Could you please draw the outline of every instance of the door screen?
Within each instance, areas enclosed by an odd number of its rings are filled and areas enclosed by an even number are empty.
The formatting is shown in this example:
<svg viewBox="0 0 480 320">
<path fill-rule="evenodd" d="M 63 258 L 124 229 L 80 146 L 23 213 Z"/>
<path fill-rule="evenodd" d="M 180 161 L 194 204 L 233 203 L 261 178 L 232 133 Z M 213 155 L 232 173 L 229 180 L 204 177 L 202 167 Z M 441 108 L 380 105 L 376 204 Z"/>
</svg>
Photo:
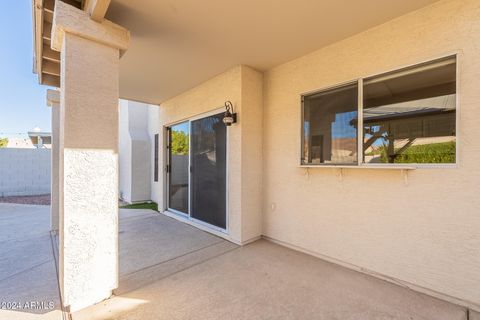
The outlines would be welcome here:
<svg viewBox="0 0 480 320">
<path fill-rule="evenodd" d="M 226 230 L 226 127 L 222 120 L 224 114 L 218 114 L 197 120 L 191 122 L 191 173 L 191 217 Z"/>
</svg>

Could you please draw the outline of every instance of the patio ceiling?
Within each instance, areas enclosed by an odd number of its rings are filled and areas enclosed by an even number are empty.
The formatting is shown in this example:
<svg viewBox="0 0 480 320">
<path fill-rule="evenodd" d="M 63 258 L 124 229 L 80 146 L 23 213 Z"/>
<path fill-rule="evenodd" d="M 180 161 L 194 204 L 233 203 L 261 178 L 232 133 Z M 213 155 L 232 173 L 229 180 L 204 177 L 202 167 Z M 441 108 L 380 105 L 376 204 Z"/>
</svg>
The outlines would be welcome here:
<svg viewBox="0 0 480 320">
<path fill-rule="evenodd" d="M 241 1 L 197 0 L 160 1 L 152 0 L 111 0 L 106 18 L 131 30 L 131 46 L 121 60 L 120 81 L 120 93 L 122 98 L 158 104 L 236 65 L 245 64 L 263 71 L 300 56 L 432 3 L 438 0 L 365 0 L 361 1 L 341 0 L 286 0 L 280 2 L 276 0 L 245 0 Z M 58 86 L 58 53 L 52 52 L 48 46 L 50 12 L 46 7 L 54 0 L 33 0 L 37 2 L 45 2 L 43 36 L 41 59 L 36 59 L 41 83 Z M 63 0 L 78 5 L 75 0 Z"/>
</svg>

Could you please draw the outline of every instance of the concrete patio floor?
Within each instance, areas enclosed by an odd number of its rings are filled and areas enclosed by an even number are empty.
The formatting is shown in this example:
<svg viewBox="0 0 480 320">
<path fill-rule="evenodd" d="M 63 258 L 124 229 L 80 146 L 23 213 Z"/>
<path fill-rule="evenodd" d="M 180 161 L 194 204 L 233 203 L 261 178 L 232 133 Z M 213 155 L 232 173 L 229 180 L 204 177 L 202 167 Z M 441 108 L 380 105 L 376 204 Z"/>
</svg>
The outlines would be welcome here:
<svg viewBox="0 0 480 320">
<path fill-rule="evenodd" d="M 0 319 L 41 319 L 50 320 L 63 319 L 66 315 L 61 309 L 54 249 L 58 253 L 58 237 L 50 235 L 50 206 L 0 203 L 0 292 L 1 302 L 19 303 L 23 309 L 9 310 L 10 306 L 0 309 Z M 150 210 L 120 209 L 119 248 L 119 288 L 115 290 L 116 294 L 127 292 L 153 282 L 234 249 L 239 246 Z M 36 302 L 53 303 L 53 309 L 45 308 L 25 308 L 25 303 Z"/>
<path fill-rule="evenodd" d="M 308 255 L 262 240 L 240 247 L 190 226 L 149 210 L 122 210 L 120 212 L 120 286 L 113 298 L 73 314 L 73 320 L 114 319 L 343 319 L 416 319 L 448 320 L 467 319 L 466 309 L 354 271 L 329 263 Z M 2 301 L 54 301 L 55 310 L 0 310 L 0 319 L 64 319 L 60 308 L 55 263 L 49 231 L 49 206 L 0 204 L 0 292 Z"/>
<path fill-rule="evenodd" d="M 52 320 L 63 319 L 63 315 L 61 310 L 56 268 L 53 252 L 52 241 L 49 231 L 50 227 L 49 206 L 27 205 L 0 203 L 0 293 L 1 303 L 9 303 L 14 305 L 2 305 L 0 311 L 0 320 L 23 319 L 39 319 Z M 28 302 L 53 303 L 53 310 L 48 304 L 43 308 L 24 306 Z"/>
<path fill-rule="evenodd" d="M 447 320 L 466 319 L 466 313 L 464 309 L 390 283 L 353 271 L 338 266 L 266 241 L 261 240 L 229 252 L 149 285 L 73 314 L 73 320 L 114 319 L 303 319 L 418 319 Z"/>
<path fill-rule="evenodd" d="M 150 210 L 140 209 L 120 209 L 119 248 L 119 287 L 114 294 L 119 294 L 133 290 L 158 280 L 234 249 L 238 246 L 220 238 L 181 222 Z"/>
</svg>

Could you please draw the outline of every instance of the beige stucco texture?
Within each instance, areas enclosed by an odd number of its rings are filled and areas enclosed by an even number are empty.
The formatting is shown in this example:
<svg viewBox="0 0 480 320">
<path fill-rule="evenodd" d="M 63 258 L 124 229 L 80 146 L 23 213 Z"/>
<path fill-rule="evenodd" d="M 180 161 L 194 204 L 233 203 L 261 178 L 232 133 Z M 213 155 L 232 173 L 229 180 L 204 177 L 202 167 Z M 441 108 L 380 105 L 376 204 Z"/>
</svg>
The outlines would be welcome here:
<svg viewBox="0 0 480 320">
<path fill-rule="evenodd" d="M 228 129 L 228 206 L 229 236 L 236 242 L 243 243 L 261 234 L 280 243 L 363 272 L 369 273 L 432 295 L 480 310 L 480 198 L 478 192 L 480 181 L 480 141 L 479 112 L 480 96 L 477 83 L 480 75 L 480 2 L 473 0 L 449 0 L 441 1 L 269 70 L 261 74 L 246 66 L 236 67 L 160 105 L 158 116 L 162 127 L 215 109 L 227 100 L 234 102 L 240 122 Z M 457 164 L 412 170 L 365 168 L 358 169 L 300 168 L 301 122 L 301 94 L 457 53 L 458 83 Z M 163 185 L 156 192 L 164 195 Z"/>
<path fill-rule="evenodd" d="M 60 128 L 59 145 L 60 160 L 59 165 L 60 201 L 59 254 L 59 279 L 63 302 L 68 310 L 75 311 L 108 298 L 118 284 L 118 107 L 119 91 L 118 87 L 120 50 L 124 50 L 128 42 L 128 32 L 118 26 L 113 27 L 107 22 L 95 25 L 83 11 L 57 1 L 54 16 L 54 29 L 52 37 L 57 45 L 54 49 L 61 50 Z M 117 36 L 118 43 L 109 43 L 108 28 L 114 33 L 122 30 L 123 37 Z M 76 24 L 70 24 L 72 18 Z"/>
<path fill-rule="evenodd" d="M 59 130 L 60 126 L 60 91 L 48 89 L 47 92 L 47 104 L 51 109 L 52 142 L 51 151 L 51 214 L 50 216 L 51 230 L 58 233 L 59 225 L 59 205 L 60 201 L 59 176 L 59 165 L 60 155 L 59 150 L 60 134 Z"/>
<path fill-rule="evenodd" d="M 64 303 L 72 310 L 76 310 L 109 297 L 111 292 L 117 285 L 118 253 L 118 181 L 117 130 L 118 90 L 115 84 L 118 84 L 118 50 L 66 33 L 62 52 L 61 103 L 61 112 L 62 134 L 60 150 L 62 157 L 61 172 L 63 192 L 63 212 L 60 227 L 60 279 Z M 71 72 L 64 72 L 65 68 Z"/>
<path fill-rule="evenodd" d="M 262 143 L 261 139 L 262 125 L 262 74 L 246 66 L 238 66 L 180 95 L 161 104 L 159 110 L 160 128 L 211 112 L 216 110 L 220 113 L 225 111 L 223 104 L 228 100 L 232 102 L 238 115 L 238 123 L 228 128 L 227 137 L 228 158 L 227 199 L 228 217 L 227 238 L 237 243 L 245 243 L 261 236 L 261 189 Z M 165 144 L 160 144 L 160 155 L 165 155 Z M 161 156 L 159 166 L 163 169 L 165 159 Z M 164 183 L 160 188 L 160 194 L 164 194 Z M 166 208 L 166 203 L 162 202 L 158 208 Z"/>
<path fill-rule="evenodd" d="M 269 237 L 316 255 L 359 269 L 401 281 L 414 288 L 447 298 L 458 299 L 473 305 L 480 305 L 480 199 L 478 195 L 480 183 L 480 111 L 480 92 L 478 88 L 480 73 L 480 2 L 476 0 L 450 0 L 439 2 L 272 69 L 264 74 L 263 189 L 263 234 Z M 356 79 L 447 55 L 458 52 L 458 165 L 450 168 L 420 169 L 408 171 L 408 180 L 400 170 L 351 169 L 342 170 L 327 168 L 300 168 L 301 94 Z"/>
</svg>

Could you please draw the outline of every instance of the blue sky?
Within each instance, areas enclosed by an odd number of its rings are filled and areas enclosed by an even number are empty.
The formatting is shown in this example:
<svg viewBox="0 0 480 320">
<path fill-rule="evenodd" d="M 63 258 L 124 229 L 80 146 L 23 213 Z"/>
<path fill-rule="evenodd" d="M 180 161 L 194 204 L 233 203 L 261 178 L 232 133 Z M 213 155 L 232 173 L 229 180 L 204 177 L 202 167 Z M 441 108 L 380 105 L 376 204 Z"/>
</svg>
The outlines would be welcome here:
<svg viewBox="0 0 480 320">
<path fill-rule="evenodd" d="M 37 77 L 32 71 L 33 52 L 31 0 L 9 1 L 0 13 L 0 26 L 2 43 L 0 53 L 0 137 L 11 136 L 16 133 L 25 133 L 37 126 L 46 131 L 51 131 L 50 108 L 46 106 L 46 91 L 48 87 L 39 85 Z"/>
</svg>

